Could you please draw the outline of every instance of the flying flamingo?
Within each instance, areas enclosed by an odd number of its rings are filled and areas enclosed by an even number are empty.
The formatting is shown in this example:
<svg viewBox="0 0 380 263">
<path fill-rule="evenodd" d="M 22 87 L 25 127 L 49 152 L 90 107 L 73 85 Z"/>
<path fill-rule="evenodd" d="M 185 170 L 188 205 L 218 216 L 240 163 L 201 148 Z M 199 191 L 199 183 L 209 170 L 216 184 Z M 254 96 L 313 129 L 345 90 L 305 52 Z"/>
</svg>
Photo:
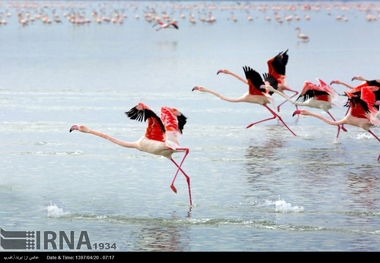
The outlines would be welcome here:
<svg viewBox="0 0 380 263">
<path fill-rule="evenodd" d="M 155 30 L 157 31 L 160 30 L 164 28 L 172 28 L 170 27 L 177 29 L 179 29 L 178 25 L 176 21 L 168 22 L 170 23 L 165 23 L 160 20 L 156 20 L 156 24 L 152 25 L 154 26 L 159 25 L 161 26 Z"/>
<path fill-rule="evenodd" d="M 349 92 L 345 92 L 348 97 L 349 111 L 344 118 L 338 121 L 331 120 L 317 114 L 304 110 L 296 110 L 293 114 L 293 116 L 297 114 L 304 115 L 312 116 L 317 118 L 331 125 L 338 125 L 348 124 L 354 126 L 359 127 L 373 135 L 380 143 L 380 138 L 373 133 L 370 129 L 373 125 L 380 126 L 380 121 L 378 118 L 379 110 L 373 106 L 375 102 L 375 95 L 369 87 L 362 87 L 361 94 L 360 98 L 356 96 Z M 380 154 L 377 159 L 380 163 Z"/>
<path fill-rule="evenodd" d="M 254 125 L 259 123 L 273 119 L 278 118 L 295 137 L 296 135 L 285 123 L 280 116 L 267 106 L 268 102 L 274 104 L 274 100 L 267 92 L 265 88 L 265 84 L 259 73 L 249 67 L 245 66 L 243 69 L 245 73 L 246 79 L 247 80 L 243 82 L 247 82 L 249 87 L 248 92 L 239 98 L 229 98 L 225 97 L 214 91 L 207 89 L 202 86 L 195 86 L 191 91 L 197 90 L 203 92 L 208 92 L 221 99 L 230 102 L 241 102 L 254 103 L 262 105 L 266 108 L 272 113 L 273 117 L 262 120 L 248 125 L 246 128 L 249 128 Z"/>
<path fill-rule="evenodd" d="M 281 52 L 279 53 L 275 56 L 267 61 L 268 69 L 268 75 L 266 76 L 273 76 L 277 81 L 277 90 L 281 92 L 288 91 L 296 93 L 289 98 L 291 98 L 297 95 L 298 93 L 299 92 L 292 89 L 285 84 L 286 70 L 286 66 L 288 62 L 289 56 L 287 53 L 288 51 L 287 49 L 285 52 Z M 284 104 L 287 100 L 286 100 L 277 106 L 277 111 L 280 112 L 280 106 Z M 274 92 L 268 92 L 271 96 Z"/>
<path fill-rule="evenodd" d="M 374 106 L 378 109 L 379 109 L 380 101 L 380 79 L 371 80 L 367 80 L 360 76 L 355 76 L 351 79 L 354 80 L 361 80 L 364 82 L 357 86 L 353 86 L 343 82 L 339 80 L 335 80 L 331 81 L 330 85 L 333 84 L 340 84 L 345 86 L 351 90 L 347 92 L 359 97 L 361 96 L 361 91 L 362 87 L 370 87 L 373 92 L 374 92 L 375 96 L 375 102 Z M 349 109 L 348 107 L 346 114 L 348 113 Z M 346 94 L 343 95 L 346 96 Z"/>
<path fill-rule="evenodd" d="M 267 61 L 268 71 L 268 75 L 266 76 L 271 76 L 277 80 L 277 85 L 271 87 L 276 87 L 276 89 L 282 92 L 286 90 L 290 91 L 295 93 L 291 98 L 297 95 L 299 93 L 298 92 L 292 89 L 285 84 L 285 78 L 286 66 L 288 61 L 289 55 L 287 54 L 288 50 L 284 51 L 286 52 L 280 52 L 275 56 Z M 231 75 L 245 83 L 247 83 L 247 80 L 230 71 L 226 69 L 222 69 L 217 72 L 217 74 L 222 73 Z M 280 111 L 280 106 L 286 102 L 286 100 L 279 105 L 278 104 L 277 111 Z M 268 92 L 271 96 L 274 92 Z M 268 80 L 264 78 L 265 81 L 269 81 Z"/>
<path fill-rule="evenodd" d="M 309 40 L 309 38 L 306 34 L 300 33 L 300 27 L 296 27 L 295 29 L 298 33 L 297 32 L 297 37 L 303 41 L 304 42 L 308 42 Z"/>
<path fill-rule="evenodd" d="M 335 121 L 334 117 L 332 115 L 329 111 L 333 105 L 337 104 L 337 99 L 339 95 L 333 88 L 320 79 L 317 78 L 319 85 L 313 83 L 305 80 L 303 88 L 299 96 L 295 101 L 293 100 L 285 94 L 279 91 L 274 89 L 272 86 L 268 86 L 266 90 L 277 93 L 293 104 L 297 106 L 305 106 L 324 110 L 331 118 Z M 340 129 L 343 129 L 343 131 L 347 131 L 342 125 L 338 125 L 338 131 L 335 139 L 338 139 L 340 133 Z"/>
<path fill-rule="evenodd" d="M 339 80 L 335 80 L 331 81 L 330 85 L 333 84 L 340 84 L 345 86 L 351 90 L 348 92 L 360 97 L 361 89 L 363 87 L 370 87 L 371 89 L 375 94 L 375 106 L 379 107 L 380 101 L 380 79 L 371 80 L 367 80 L 363 78 L 360 76 L 357 77 L 353 77 L 352 80 L 364 80 L 362 81 L 364 82 L 357 86 L 353 86 L 343 82 Z"/>
<path fill-rule="evenodd" d="M 98 131 L 92 130 L 82 125 L 74 125 L 70 128 L 70 132 L 77 130 L 84 133 L 89 133 L 101 137 L 121 146 L 128 148 L 134 148 L 138 150 L 156 155 L 161 155 L 171 160 L 177 168 L 177 170 L 171 183 L 170 187 L 176 194 L 177 191 L 174 185 L 175 180 L 179 171 L 181 171 L 185 177 L 188 185 L 188 189 L 190 204 L 192 207 L 192 201 L 190 183 L 190 178 L 181 168 L 184 161 L 189 152 L 189 148 L 183 148 L 179 146 L 179 138 L 186 123 L 186 117 L 180 112 L 177 109 L 168 107 L 161 107 L 161 118 L 148 107 L 144 103 L 140 103 L 125 113 L 130 119 L 140 121 L 148 121 L 148 125 L 146 129 L 145 135 L 135 142 L 129 142 L 120 140 Z M 172 157 L 172 154 L 177 152 L 184 152 L 184 156 L 179 165 Z"/>
</svg>

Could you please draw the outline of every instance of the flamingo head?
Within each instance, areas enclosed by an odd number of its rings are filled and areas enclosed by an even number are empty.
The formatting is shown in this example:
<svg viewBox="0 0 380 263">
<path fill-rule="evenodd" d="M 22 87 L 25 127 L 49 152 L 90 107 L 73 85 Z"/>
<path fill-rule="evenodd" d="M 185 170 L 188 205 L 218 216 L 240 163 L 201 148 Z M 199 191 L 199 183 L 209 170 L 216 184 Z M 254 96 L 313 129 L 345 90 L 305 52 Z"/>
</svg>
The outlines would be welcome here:
<svg viewBox="0 0 380 263">
<path fill-rule="evenodd" d="M 353 76 L 355 77 L 352 77 L 351 81 L 355 80 L 359 80 L 359 77 L 357 76 Z"/>
<path fill-rule="evenodd" d="M 229 71 L 225 69 L 222 69 L 217 71 L 217 76 L 219 73 L 228 74 L 229 74 Z"/>
<path fill-rule="evenodd" d="M 81 125 L 74 125 L 70 128 L 69 132 L 71 132 L 75 130 L 77 130 L 81 132 L 87 133 L 91 130 L 86 127 L 87 126 Z"/>
<path fill-rule="evenodd" d="M 338 80 L 332 80 L 330 83 L 330 85 L 335 84 L 340 84 L 342 83 Z"/>
<path fill-rule="evenodd" d="M 292 115 L 294 117 L 296 115 L 306 115 L 307 111 L 302 109 L 298 109 L 294 111 Z"/>
<path fill-rule="evenodd" d="M 200 91 L 204 91 L 204 87 L 202 86 L 195 86 L 192 90 L 192 91 L 196 90 Z"/>
</svg>

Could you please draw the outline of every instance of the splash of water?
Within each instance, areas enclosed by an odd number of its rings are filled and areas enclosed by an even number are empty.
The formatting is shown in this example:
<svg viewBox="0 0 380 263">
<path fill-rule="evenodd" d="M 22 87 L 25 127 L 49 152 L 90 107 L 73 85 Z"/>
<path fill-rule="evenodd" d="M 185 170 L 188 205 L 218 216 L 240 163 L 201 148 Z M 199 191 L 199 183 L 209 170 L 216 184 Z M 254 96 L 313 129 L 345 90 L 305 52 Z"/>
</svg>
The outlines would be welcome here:
<svg viewBox="0 0 380 263">
<path fill-rule="evenodd" d="M 56 205 L 52 203 L 50 205 L 46 207 L 48 217 L 57 218 L 70 214 L 70 212 L 66 212 L 61 208 L 60 208 Z"/>
</svg>

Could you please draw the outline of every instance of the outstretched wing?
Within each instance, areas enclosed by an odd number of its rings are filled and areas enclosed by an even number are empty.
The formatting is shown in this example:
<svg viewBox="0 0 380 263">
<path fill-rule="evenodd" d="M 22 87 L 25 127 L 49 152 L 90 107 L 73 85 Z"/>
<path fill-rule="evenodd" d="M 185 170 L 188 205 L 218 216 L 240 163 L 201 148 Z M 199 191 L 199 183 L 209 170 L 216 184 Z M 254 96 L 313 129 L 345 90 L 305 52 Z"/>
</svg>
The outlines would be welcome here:
<svg viewBox="0 0 380 263">
<path fill-rule="evenodd" d="M 187 117 L 186 117 L 180 112 L 177 109 L 168 107 L 164 106 L 166 107 L 161 107 L 161 119 L 165 127 L 166 133 L 166 143 L 169 147 L 174 148 L 174 149 L 179 147 L 179 137 L 182 135 L 183 129 L 187 121 Z"/>
<path fill-rule="evenodd" d="M 285 76 L 286 74 L 286 66 L 288 62 L 288 57 L 289 59 L 288 53 L 287 55 L 288 50 L 284 51 L 286 52 L 280 52 L 279 54 L 267 61 L 268 69 L 268 73 L 273 76 L 277 79 L 282 75 Z"/>
<path fill-rule="evenodd" d="M 270 86 L 277 90 L 278 88 L 278 82 L 276 78 L 275 78 L 271 75 L 267 73 L 263 73 L 262 75 L 264 79 L 264 81 L 268 82 Z M 275 92 L 271 91 L 268 93 L 271 95 Z"/>
<path fill-rule="evenodd" d="M 247 66 L 244 66 L 243 69 L 245 73 L 246 78 L 248 82 L 249 88 L 249 94 L 254 95 L 261 95 L 264 93 L 266 93 L 266 90 L 264 86 L 264 82 L 261 76 L 258 72 Z"/>
<path fill-rule="evenodd" d="M 145 136 L 149 139 L 159 141 L 165 141 L 165 127 L 163 123 L 156 113 L 153 112 L 149 107 L 144 104 L 140 102 L 139 104 L 132 108 L 127 112 L 125 112 L 130 119 L 140 121 L 140 122 L 149 120 L 148 121 L 148 125 L 146 129 Z"/>
<path fill-rule="evenodd" d="M 172 22 L 171 24 L 174 28 L 179 29 L 179 28 L 176 22 Z"/>
</svg>

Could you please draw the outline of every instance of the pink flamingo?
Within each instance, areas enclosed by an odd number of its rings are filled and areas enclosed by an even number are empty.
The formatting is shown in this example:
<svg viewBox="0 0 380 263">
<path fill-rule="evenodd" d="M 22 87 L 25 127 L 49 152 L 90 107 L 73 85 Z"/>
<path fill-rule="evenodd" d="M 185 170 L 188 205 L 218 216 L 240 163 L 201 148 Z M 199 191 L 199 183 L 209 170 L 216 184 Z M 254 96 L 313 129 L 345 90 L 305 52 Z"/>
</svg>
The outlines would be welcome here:
<svg viewBox="0 0 380 263">
<path fill-rule="evenodd" d="M 160 25 L 160 27 L 155 30 L 157 31 L 165 28 L 169 28 L 171 27 L 177 29 L 179 29 L 178 25 L 176 21 L 168 22 L 170 23 L 165 23 L 160 20 L 156 20 L 156 24 L 153 26 Z"/>
<path fill-rule="evenodd" d="M 287 91 L 293 92 L 295 93 L 291 98 L 297 95 L 299 93 L 298 92 L 292 89 L 285 84 L 286 70 L 286 66 L 288 61 L 289 55 L 287 54 L 288 50 L 284 51 L 286 52 L 280 52 L 275 56 L 267 61 L 268 71 L 268 76 L 270 76 L 274 78 L 277 82 L 277 86 L 271 86 L 274 87 L 279 91 L 282 92 L 286 90 Z M 243 82 L 247 84 L 247 80 L 230 71 L 226 69 L 220 69 L 222 70 L 218 70 L 217 75 L 221 73 L 231 75 Z M 280 109 L 280 106 L 284 104 L 286 100 L 279 105 L 278 105 L 277 110 L 279 113 Z M 273 94 L 273 92 L 269 92 L 269 96 Z M 267 80 L 264 76 L 264 80 L 267 81 Z"/>
<path fill-rule="evenodd" d="M 188 148 L 179 147 L 179 138 L 186 123 L 186 117 L 180 112 L 177 109 L 168 107 L 161 107 L 161 118 L 143 103 L 140 103 L 126 113 L 130 119 L 140 121 L 148 121 L 148 125 L 146 129 L 145 135 L 135 142 L 129 142 L 120 140 L 98 131 L 92 130 L 82 125 L 74 125 L 70 128 L 70 132 L 77 130 L 81 132 L 95 135 L 108 140 L 118 145 L 128 148 L 134 148 L 138 150 L 156 155 L 164 156 L 172 161 L 177 168 L 177 170 L 171 183 L 170 188 L 176 193 L 178 193 L 174 185 L 175 180 L 179 171 L 181 171 L 185 177 L 188 185 L 188 191 L 190 203 L 192 207 L 192 201 L 190 183 L 190 177 L 182 170 L 182 165 L 189 152 Z M 184 152 L 184 156 L 179 164 L 172 158 L 172 154 L 177 152 Z"/>
<path fill-rule="evenodd" d="M 292 98 L 298 94 L 298 91 L 294 90 L 287 86 L 285 82 L 286 74 L 286 66 L 288 62 L 289 57 L 288 53 L 287 55 L 288 50 L 284 51 L 286 52 L 281 52 L 276 55 L 276 56 L 272 58 L 267 61 L 268 68 L 268 72 L 269 76 L 273 76 L 277 81 L 277 90 L 283 93 L 284 93 L 285 90 L 288 91 L 296 93 L 289 98 Z M 281 106 L 288 100 L 286 100 L 277 106 L 277 111 L 280 112 L 280 106 Z M 274 92 L 268 92 L 271 96 Z M 297 109 L 297 104 L 296 107 Z"/>
<path fill-rule="evenodd" d="M 380 127 L 380 121 L 378 118 L 379 110 L 374 106 L 375 100 L 375 95 L 372 90 L 368 87 L 362 87 L 361 94 L 360 98 L 356 96 L 349 92 L 344 92 L 348 97 L 349 111 L 344 118 L 338 121 L 331 120 L 317 114 L 304 110 L 296 110 L 293 114 L 293 116 L 298 114 L 302 115 L 306 115 L 315 117 L 331 125 L 341 125 L 346 124 L 362 128 L 363 130 L 367 131 L 371 134 L 380 142 L 380 138 L 373 133 L 369 128 L 375 125 Z M 380 163 L 380 154 L 377 159 Z"/>
<path fill-rule="evenodd" d="M 273 119 L 278 118 L 291 133 L 295 136 L 296 135 L 286 124 L 282 119 L 280 115 L 279 115 L 267 106 L 268 102 L 274 104 L 273 98 L 267 93 L 264 82 L 261 76 L 258 72 L 254 70 L 249 67 L 245 66 L 243 69 L 245 73 L 246 79 L 244 82 L 248 83 L 248 92 L 239 98 L 229 98 L 225 97 L 214 91 L 207 89 L 202 86 L 195 86 L 191 91 L 197 90 L 203 92 L 208 92 L 221 99 L 230 102 L 242 102 L 253 103 L 261 105 L 268 109 L 272 113 L 273 117 L 262 120 L 248 125 L 246 128 L 249 128 L 254 125 L 259 123 Z"/>
<path fill-rule="evenodd" d="M 293 104 L 297 106 L 305 106 L 324 110 L 335 122 L 335 119 L 329 111 L 336 102 L 339 95 L 333 88 L 320 79 L 317 78 L 319 85 L 313 83 L 305 80 L 303 88 L 299 96 L 295 101 L 293 100 L 285 94 L 277 90 L 270 86 L 269 85 L 266 90 L 277 93 Z M 337 140 L 340 133 L 340 129 L 347 131 L 343 126 L 344 125 L 339 125 L 336 137 Z"/>
</svg>

